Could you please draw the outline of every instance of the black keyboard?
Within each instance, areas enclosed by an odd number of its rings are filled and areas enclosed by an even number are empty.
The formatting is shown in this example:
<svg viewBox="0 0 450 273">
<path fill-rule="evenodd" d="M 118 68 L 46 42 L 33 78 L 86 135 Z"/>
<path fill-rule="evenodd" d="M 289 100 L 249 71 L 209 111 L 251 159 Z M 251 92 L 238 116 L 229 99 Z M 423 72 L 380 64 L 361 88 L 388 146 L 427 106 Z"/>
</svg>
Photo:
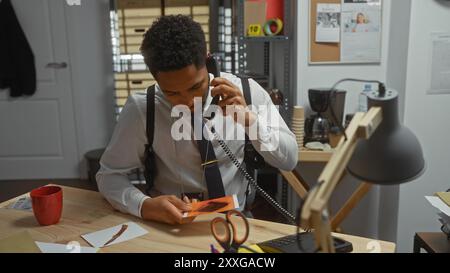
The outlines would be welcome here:
<svg viewBox="0 0 450 273">
<path fill-rule="evenodd" d="M 302 247 L 299 247 L 298 238 L 297 234 L 285 236 L 283 237 L 256 244 L 265 252 L 268 253 L 312 253 L 316 252 L 314 234 L 312 233 L 299 233 L 300 242 Z M 348 253 L 353 251 L 353 247 L 351 243 L 333 236 L 335 249 L 337 253 Z"/>
</svg>

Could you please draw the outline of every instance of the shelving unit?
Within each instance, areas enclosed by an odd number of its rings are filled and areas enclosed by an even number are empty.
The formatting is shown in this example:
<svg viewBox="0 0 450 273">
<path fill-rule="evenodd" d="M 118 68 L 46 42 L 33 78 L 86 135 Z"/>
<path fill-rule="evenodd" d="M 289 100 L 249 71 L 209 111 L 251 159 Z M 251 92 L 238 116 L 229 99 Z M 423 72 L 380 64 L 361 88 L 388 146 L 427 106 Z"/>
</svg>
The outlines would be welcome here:
<svg viewBox="0 0 450 273">
<path fill-rule="evenodd" d="M 276 88 L 282 91 L 285 97 L 284 105 L 280 111 L 284 119 L 289 126 L 291 123 L 291 112 L 296 100 L 296 93 L 294 89 L 294 85 L 292 79 L 292 64 L 291 60 L 294 52 L 294 43 L 292 27 L 294 17 L 292 13 L 295 0 L 284 0 L 284 16 L 283 20 L 284 28 L 284 35 L 276 36 L 248 37 L 245 32 L 244 19 L 244 10 L 245 0 L 237 0 L 237 18 L 238 64 L 238 72 L 241 74 L 247 74 L 252 71 L 247 71 L 247 45 L 255 43 L 262 43 L 264 47 L 264 72 L 269 81 L 268 87 L 269 89 Z M 270 69 L 273 58 L 271 55 L 271 48 L 280 44 L 283 48 L 283 55 L 278 57 L 283 58 L 283 82 L 282 86 L 275 86 L 274 81 L 274 76 Z"/>
<path fill-rule="evenodd" d="M 293 23 L 295 23 L 295 8 L 295 0 L 284 0 L 284 15 L 283 22 L 284 26 L 283 35 L 277 36 L 246 37 L 244 22 L 244 10 L 245 0 L 236 0 L 237 24 L 237 40 L 238 62 L 238 74 L 247 75 L 253 73 L 247 69 L 248 65 L 247 54 L 247 46 L 260 43 L 264 48 L 264 56 L 263 60 L 264 74 L 268 79 L 268 84 L 267 89 L 271 89 L 275 88 L 281 90 L 284 96 L 284 102 L 280 109 L 280 113 L 288 126 L 291 126 L 292 114 L 292 109 L 296 102 L 296 94 L 292 75 L 294 71 L 292 59 L 295 55 L 294 40 Z M 275 76 L 273 72 L 272 62 L 275 58 L 272 53 L 274 52 L 274 47 L 282 46 L 282 56 L 276 56 L 276 58 L 282 58 L 283 62 L 282 67 L 283 73 L 282 86 L 275 86 Z M 285 209 L 288 205 L 288 187 L 287 183 L 282 183 L 281 188 L 281 203 Z"/>
</svg>

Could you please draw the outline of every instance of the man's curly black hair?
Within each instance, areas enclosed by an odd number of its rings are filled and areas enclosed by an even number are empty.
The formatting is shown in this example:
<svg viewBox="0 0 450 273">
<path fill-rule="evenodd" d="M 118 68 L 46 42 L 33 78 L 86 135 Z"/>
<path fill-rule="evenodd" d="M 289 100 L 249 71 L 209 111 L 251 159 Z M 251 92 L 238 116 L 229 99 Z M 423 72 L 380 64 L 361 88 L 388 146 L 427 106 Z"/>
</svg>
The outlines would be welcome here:
<svg viewBox="0 0 450 273">
<path fill-rule="evenodd" d="M 181 15 L 171 15 L 169 16 L 163 16 L 156 20 L 145 34 L 140 50 L 144 58 L 145 63 L 149 68 L 151 73 L 156 77 L 157 73 L 161 71 L 164 72 L 178 70 L 193 64 L 198 68 L 205 66 L 207 50 L 204 33 L 201 25 L 191 19 L 190 17 Z"/>
</svg>

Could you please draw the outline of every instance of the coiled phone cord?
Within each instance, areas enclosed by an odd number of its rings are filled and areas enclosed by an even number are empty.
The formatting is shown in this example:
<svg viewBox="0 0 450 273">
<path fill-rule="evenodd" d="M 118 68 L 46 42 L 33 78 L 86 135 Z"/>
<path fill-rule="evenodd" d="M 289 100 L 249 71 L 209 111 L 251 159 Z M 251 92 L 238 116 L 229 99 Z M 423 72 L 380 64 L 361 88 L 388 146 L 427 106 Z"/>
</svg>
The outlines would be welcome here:
<svg viewBox="0 0 450 273">
<path fill-rule="evenodd" d="M 296 218 L 288 211 L 284 208 L 275 200 L 259 186 L 252 176 L 248 173 L 242 165 L 234 155 L 224 141 L 220 138 L 218 134 L 212 126 L 211 131 L 221 147 L 232 162 L 244 176 L 247 181 L 253 186 L 260 195 L 280 213 L 292 224 L 296 225 Z"/>
</svg>

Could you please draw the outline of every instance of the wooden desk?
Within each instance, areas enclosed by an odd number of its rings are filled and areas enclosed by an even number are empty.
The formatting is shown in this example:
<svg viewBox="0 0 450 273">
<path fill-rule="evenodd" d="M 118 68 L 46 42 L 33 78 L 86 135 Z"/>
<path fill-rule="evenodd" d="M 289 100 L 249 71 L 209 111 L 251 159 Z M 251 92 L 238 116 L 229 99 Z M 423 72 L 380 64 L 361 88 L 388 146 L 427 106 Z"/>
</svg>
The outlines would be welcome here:
<svg viewBox="0 0 450 273">
<path fill-rule="evenodd" d="M 420 253 L 420 250 L 423 249 L 430 253 L 450 253 L 450 241 L 447 236 L 442 232 L 437 232 L 433 233 L 416 233 L 414 239 L 414 253 Z"/>
<path fill-rule="evenodd" d="M 150 232 L 146 235 L 138 238 L 101 249 L 100 252 L 140 252 L 173 253 L 186 253 L 199 252 L 208 253 L 210 249 L 209 244 L 213 243 L 220 249 L 211 235 L 209 221 L 215 217 L 224 215 L 218 214 L 198 217 L 193 223 L 187 225 L 173 226 L 146 221 L 114 211 L 107 201 L 97 192 L 66 187 L 62 187 L 64 199 L 63 217 L 57 225 L 42 227 L 38 225 L 32 212 L 28 212 L 3 208 L 19 197 L 0 203 L 0 239 L 22 231 L 27 230 L 35 241 L 65 243 L 72 241 L 77 241 L 83 246 L 89 246 L 80 236 L 81 235 L 131 221 L 135 221 Z M 247 244 L 252 244 L 296 233 L 296 227 L 288 225 L 257 220 L 249 219 L 250 225 L 250 234 Z M 334 234 L 353 243 L 354 252 L 367 252 L 367 244 L 373 240 L 348 235 Z M 387 242 L 379 241 L 382 252 L 395 252 L 395 244 Z"/>
<path fill-rule="evenodd" d="M 319 163 L 327 163 L 333 154 L 333 152 L 315 151 L 305 149 L 301 149 L 299 152 L 298 159 L 299 157 L 299 162 Z"/>
</svg>

